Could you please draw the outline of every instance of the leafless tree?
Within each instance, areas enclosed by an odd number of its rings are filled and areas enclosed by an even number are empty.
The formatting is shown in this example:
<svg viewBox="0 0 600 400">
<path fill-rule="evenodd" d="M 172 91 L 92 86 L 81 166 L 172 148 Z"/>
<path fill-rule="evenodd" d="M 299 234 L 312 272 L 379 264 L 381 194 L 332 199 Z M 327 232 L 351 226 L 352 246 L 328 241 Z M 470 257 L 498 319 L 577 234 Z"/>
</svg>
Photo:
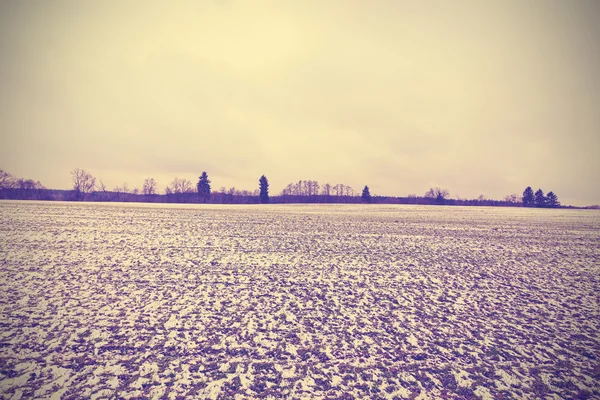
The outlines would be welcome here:
<svg viewBox="0 0 600 400">
<path fill-rule="evenodd" d="M 323 186 L 322 195 L 330 196 L 331 192 L 331 185 L 328 183 L 327 183 Z"/>
<path fill-rule="evenodd" d="M 184 178 L 179 178 L 177 177 L 172 181 L 171 186 L 172 192 L 176 194 L 179 193 L 189 193 L 193 192 L 193 189 L 192 182 Z"/>
<path fill-rule="evenodd" d="M 143 185 L 142 192 L 144 195 L 152 195 L 156 194 L 157 190 L 157 184 L 154 178 L 146 178 L 144 181 Z"/>
<path fill-rule="evenodd" d="M 355 192 L 353 188 L 347 185 L 345 185 L 345 189 L 344 191 L 347 197 L 348 196 L 354 196 Z"/>
<path fill-rule="evenodd" d="M 282 196 L 291 195 L 293 194 L 293 188 L 292 184 L 288 184 L 282 191 L 281 194 Z"/>
<path fill-rule="evenodd" d="M 318 195 L 320 186 L 318 182 L 319 181 L 310 181 L 310 196 Z"/>
<path fill-rule="evenodd" d="M 333 192 L 335 196 L 339 196 L 343 195 L 343 189 L 340 184 L 337 184 L 332 187 L 332 192 Z"/>
<path fill-rule="evenodd" d="M 105 184 L 100 179 L 99 190 L 105 193 L 107 190 Z"/>
<path fill-rule="evenodd" d="M 1 183 L 0 189 L 18 189 L 18 192 L 13 194 L 14 198 L 19 199 L 41 199 L 42 195 L 41 191 L 46 189 L 39 181 L 35 181 L 31 179 L 26 179 L 22 178 L 16 179 L 9 174 L 3 177 L 4 180 Z"/>
<path fill-rule="evenodd" d="M 14 188 L 16 183 L 16 180 L 14 176 L 8 172 L 5 171 L 0 169 L 0 189 L 5 188 Z"/>
<path fill-rule="evenodd" d="M 511 194 L 506 196 L 505 196 L 504 200 L 505 202 L 514 203 L 518 203 L 520 202 L 518 196 L 515 194 Z"/>
<path fill-rule="evenodd" d="M 425 197 L 428 198 L 446 198 L 449 194 L 448 190 L 437 187 L 435 188 L 431 188 L 425 193 Z"/>
<path fill-rule="evenodd" d="M 25 179 L 21 178 L 17 180 L 17 187 L 20 189 L 28 190 L 29 189 L 34 189 L 35 187 L 36 182 L 31 179 Z"/>
<path fill-rule="evenodd" d="M 76 168 L 71 172 L 73 185 L 73 188 L 76 194 L 77 198 L 83 201 L 88 194 L 93 192 L 95 185 L 96 178 L 89 173 L 82 169 Z"/>
</svg>

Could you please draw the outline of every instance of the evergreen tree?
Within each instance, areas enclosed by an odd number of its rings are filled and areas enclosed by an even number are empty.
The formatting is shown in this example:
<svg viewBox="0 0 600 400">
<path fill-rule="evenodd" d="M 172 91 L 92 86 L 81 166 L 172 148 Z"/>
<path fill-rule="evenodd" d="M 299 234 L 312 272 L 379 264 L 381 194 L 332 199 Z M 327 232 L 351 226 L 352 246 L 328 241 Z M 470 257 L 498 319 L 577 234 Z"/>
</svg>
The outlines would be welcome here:
<svg viewBox="0 0 600 400">
<path fill-rule="evenodd" d="M 199 197 L 203 198 L 205 203 L 210 197 L 211 193 L 210 181 L 206 172 L 204 170 L 201 175 L 197 184 L 197 189 Z"/>
<path fill-rule="evenodd" d="M 260 199 L 261 203 L 265 204 L 269 203 L 269 196 L 268 192 L 269 184 L 267 179 L 265 175 L 262 175 L 259 180 L 260 195 Z"/>
<path fill-rule="evenodd" d="M 547 205 L 550 207 L 559 207 L 560 205 L 560 203 L 558 199 L 558 196 L 551 191 L 549 191 L 546 197 L 547 201 Z"/>
<path fill-rule="evenodd" d="M 538 189 L 535 193 L 535 206 L 538 207 L 545 207 L 546 205 L 546 198 L 542 189 Z"/>
<path fill-rule="evenodd" d="M 522 201 L 524 206 L 533 206 L 534 204 L 534 193 L 531 187 L 529 186 L 528 186 L 523 193 Z"/>
<path fill-rule="evenodd" d="M 362 192 L 362 194 L 361 198 L 363 202 L 370 203 L 371 201 L 371 197 L 370 192 L 368 186 L 365 186 Z"/>
</svg>

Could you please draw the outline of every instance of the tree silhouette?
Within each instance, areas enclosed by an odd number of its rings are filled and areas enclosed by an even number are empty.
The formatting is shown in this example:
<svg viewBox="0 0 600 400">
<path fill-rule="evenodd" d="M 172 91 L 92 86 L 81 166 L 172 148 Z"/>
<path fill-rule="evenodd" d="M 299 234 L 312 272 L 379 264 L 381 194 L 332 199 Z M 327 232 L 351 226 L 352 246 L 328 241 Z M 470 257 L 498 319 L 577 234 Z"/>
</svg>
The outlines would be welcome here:
<svg viewBox="0 0 600 400">
<path fill-rule="evenodd" d="M 425 197 L 428 198 L 435 199 L 436 203 L 440 204 L 444 204 L 445 200 L 449 195 L 449 190 L 438 187 L 434 188 L 430 188 L 425 194 Z"/>
<path fill-rule="evenodd" d="M 0 189 L 5 188 L 11 188 L 15 187 L 16 181 L 15 177 L 11 174 L 5 171 L 0 169 Z"/>
<path fill-rule="evenodd" d="M 144 181 L 143 185 L 142 192 L 144 195 L 153 195 L 157 193 L 157 184 L 154 178 L 146 178 Z"/>
<path fill-rule="evenodd" d="M 199 196 L 204 199 L 204 203 L 205 202 L 210 198 L 211 192 L 210 181 L 206 172 L 204 170 L 201 175 L 197 184 L 197 188 Z"/>
<path fill-rule="evenodd" d="M 71 172 L 74 191 L 78 200 L 85 200 L 86 195 L 94 191 L 96 179 L 93 176 L 82 169 L 77 168 L 72 171 Z"/>
<path fill-rule="evenodd" d="M 547 205 L 554 208 L 560 206 L 560 203 L 556 194 L 551 191 L 549 191 L 546 197 L 547 201 Z"/>
<path fill-rule="evenodd" d="M 535 193 L 535 206 L 538 207 L 545 207 L 546 205 L 546 198 L 542 189 L 538 189 Z"/>
<path fill-rule="evenodd" d="M 189 193 L 193 193 L 193 186 L 192 182 L 187 179 L 175 177 L 170 186 L 171 193 L 176 194 Z"/>
<path fill-rule="evenodd" d="M 368 186 L 365 186 L 362 192 L 362 196 L 361 197 L 362 201 L 367 203 L 371 203 L 371 195 Z"/>
<path fill-rule="evenodd" d="M 535 201 L 533 189 L 529 186 L 524 190 L 522 199 L 523 205 L 529 207 L 529 206 L 533 206 Z"/>
<path fill-rule="evenodd" d="M 265 175 L 262 175 L 259 180 L 260 198 L 261 203 L 265 204 L 269 203 L 269 196 L 268 192 L 269 184 L 267 179 Z"/>
</svg>

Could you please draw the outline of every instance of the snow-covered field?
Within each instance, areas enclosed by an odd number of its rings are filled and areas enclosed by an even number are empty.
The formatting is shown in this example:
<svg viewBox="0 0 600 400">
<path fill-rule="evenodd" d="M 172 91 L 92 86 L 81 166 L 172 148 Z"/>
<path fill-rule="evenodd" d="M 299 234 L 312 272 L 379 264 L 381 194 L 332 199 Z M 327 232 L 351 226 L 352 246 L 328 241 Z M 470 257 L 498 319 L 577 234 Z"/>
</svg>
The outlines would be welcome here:
<svg viewBox="0 0 600 400">
<path fill-rule="evenodd" d="M 599 211 L 359 205 L 281 205 L 225 206 L 10 202 L 0 202 L 0 395 L 4 398 L 280 398 L 293 399 L 374 398 L 600 398 L 600 215 Z"/>
</svg>

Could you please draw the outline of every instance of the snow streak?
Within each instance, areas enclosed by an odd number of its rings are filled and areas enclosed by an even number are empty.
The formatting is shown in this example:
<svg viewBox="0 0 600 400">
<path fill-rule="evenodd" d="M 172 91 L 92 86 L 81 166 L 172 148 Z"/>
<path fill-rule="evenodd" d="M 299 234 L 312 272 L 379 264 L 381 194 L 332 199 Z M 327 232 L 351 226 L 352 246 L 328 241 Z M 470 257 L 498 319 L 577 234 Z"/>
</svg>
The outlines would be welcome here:
<svg viewBox="0 0 600 400">
<path fill-rule="evenodd" d="M 227 206 L 0 202 L 0 395 L 4 398 L 237 398 L 325 399 L 330 398 L 575 398 L 600 397 L 600 215 L 598 211 L 357 205 L 312 205 Z"/>
</svg>

